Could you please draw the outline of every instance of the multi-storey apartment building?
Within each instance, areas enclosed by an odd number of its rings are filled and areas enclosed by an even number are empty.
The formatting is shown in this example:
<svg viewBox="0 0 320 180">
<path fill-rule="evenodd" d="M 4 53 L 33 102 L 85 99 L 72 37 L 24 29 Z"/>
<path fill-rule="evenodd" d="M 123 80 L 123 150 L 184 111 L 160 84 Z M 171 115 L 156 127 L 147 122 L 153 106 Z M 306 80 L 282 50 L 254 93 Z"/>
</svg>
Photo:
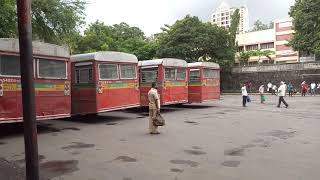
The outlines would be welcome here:
<svg viewBox="0 0 320 180">
<path fill-rule="evenodd" d="M 249 14 L 248 9 L 246 6 L 242 6 L 238 8 L 229 6 L 226 2 L 222 2 L 218 8 L 216 10 L 211 16 L 211 21 L 212 23 L 217 25 L 217 26 L 226 28 L 227 29 L 229 28 L 232 22 L 231 15 L 236 11 L 234 10 L 239 9 L 240 17 L 240 19 L 238 31 L 240 34 L 243 33 L 247 32 L 249 29 Z"/>
</svg>

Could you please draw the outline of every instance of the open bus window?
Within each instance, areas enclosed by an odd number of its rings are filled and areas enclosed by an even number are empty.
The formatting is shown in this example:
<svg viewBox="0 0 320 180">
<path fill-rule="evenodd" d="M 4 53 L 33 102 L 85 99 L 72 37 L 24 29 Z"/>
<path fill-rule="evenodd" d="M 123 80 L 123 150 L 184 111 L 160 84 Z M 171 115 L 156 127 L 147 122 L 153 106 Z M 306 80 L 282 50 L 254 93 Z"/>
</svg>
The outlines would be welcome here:
<svg viewBox="0 0 320 180">
<path fill-rule="evenodd" d="M 76 71 L 76 82 L 77 84 L 82 83 L 92 83 L 93 77 L 92 71 L 92 67 L 86 67 L 88 68 L 80 67 L 82 68 L 77 68 Z"/>
<path fill-rule="evenodd" d="M 66 79 L 67 77 L 67 63 L 64 61 L 53 60 L 43 59 L 38 59 L 38 77 L 41 78 L 60 79 Z"/>
<path fill-rule="evenodd" d="M 175 80 L 176 70 L 175 68 L 165 68 L 165 80 Z"/>
<path fill-rule="evenodd" d="M 191 69 L 190 72 L 190 77 L 189 77 L 191 82 L 200 81 L 200 69 Z"/>
<path fill-rule="evenodd" d="M 118 70 L 118 66 L 115 64 L 100 64 L 99 67 L 100 80 L 114 80 L 119 79 Z"/>
<path fill-rule="evenodd" d="M 136 79 L 136 65 L 126 64 L 128 65 L 120 65 L 120 75 L 121 79 Z"/>
<path fill-rule="evenodd" d="M 219 78 L 220 75 L 218 70 L 209 69 L 205 69 L 204 68 L 203 73 L 204 78 Z"/>
<path fill-rule="evenodd" d="M 0 57 L 0 75 L 11 76 L 20 76 L 20 60 L 18 56 L 14 56 L 2 55 Z"/>
<path fill-rule="evenodd" d="M 158 73 L 158 68 L 144 68 L 142 69 L 141 70 L 141 82 L 144 83 L 150 83 L 155 82 L 157 81 Z"/>
<path fill-rule="evenodd" d="M 186 69 L 177 69 L 177 80 L 186 80 Z"/>
</svg>

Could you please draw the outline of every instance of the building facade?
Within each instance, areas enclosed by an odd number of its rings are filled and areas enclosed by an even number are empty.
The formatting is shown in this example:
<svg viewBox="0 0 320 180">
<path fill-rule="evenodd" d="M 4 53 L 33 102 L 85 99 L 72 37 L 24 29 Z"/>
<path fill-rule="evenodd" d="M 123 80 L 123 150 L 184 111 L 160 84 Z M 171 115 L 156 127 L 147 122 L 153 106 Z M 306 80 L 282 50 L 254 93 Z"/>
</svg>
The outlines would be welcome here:
<svg viewBox="0 0 320 180">
<path fill-rule="evenodd" d="M 231 25 L 232 21 L 231 17 L 237 8 L 238 10 L 239 8 L 240 18 L 240 19 L 238 31 L 240 34 L 243 33 L 247 32 L 249 29 L 249 14 L 248 9 L 246 6 L 242 6 L 238 8 L 229 6 L 227 3 L 223 2 L 222 2 L 216 10 L 211 16 L 211 22 L 212 24 L 216 24 L 217 26 L 226 28 L 227 30 Z"/>
<path fill-rule="evenodd" d="M 239 46 L 236 58 L 238 63 L 240 58 L 239 56 L 241 52 L 251 51 L 255 51 L 260 50 L 260 51 L 269 50 L 275 53 L 269 57 L 250 57 L 248 62 L 250 64 L 265 63 L 284 64 L 304 62 L 311 62 L 315 61 L 315 56 L 306 55 L 302 55 L 301 54 L 299 58 L 299 52 L 293 50 L 293 48 L 288 45 L 289 41 L 293 38 L 294 34 L 293 23 L 292 18 L 287 18 L 279 20 L 274 22 L 274 28 L 266 30 L 246 33 L 237 35 L 236 40 Z"/>
</svg>

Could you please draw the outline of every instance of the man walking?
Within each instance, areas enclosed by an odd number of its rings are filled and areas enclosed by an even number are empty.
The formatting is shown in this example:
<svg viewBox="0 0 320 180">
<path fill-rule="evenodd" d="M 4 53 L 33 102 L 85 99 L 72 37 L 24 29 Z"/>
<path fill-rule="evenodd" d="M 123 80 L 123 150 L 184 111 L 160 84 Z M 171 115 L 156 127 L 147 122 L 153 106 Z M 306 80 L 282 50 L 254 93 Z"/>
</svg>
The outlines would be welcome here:
<svg viewBox="0 0 320 180">
<path fill-rule="evenodd" d="M 277 107 L 280 108 L 281 103 L 282 101 L 285 105 L 287 109 L 289 105 L 288 105 L 284 99 L 284 98 L 286 94 L 286 86 L 284 82 L 282 80 L 280 83 L 280 87 L 278 89 L 279 102 Z"/>
<path fill-rule="evenodd" d="M 267 85 L 268 89 L 268 92 L 271 93 L 272 93 L 272 83 L 270 81 Z"/>
<path fill-rule="evenodd" d="M 260 100 L 261 98 L 261 104 L 263 104 L 265 100 L 264 93 L 264 85 L 261 85 L 259 88 Z"/>
<path fill-rule="evenodd" d="M 293 89 L 294 91 L 293 86 L 291 82 L 288 84 L 288 89 L 289 97 L 292 97 L 293 95 Z"/>
<path fill-rule="evenodd" d="M 149 107 L 149 133 L 152 134 L 160 134 L 157 129 L 158 127 L 153 124 L 153 119 L 156 117 L 157 113 L 160 113 L 160 98 L 158 92 L 156 88 L 156 83 L 154 82 L 153 81 L 152 86 L 148 93 Z"/>
<path fill-rule="evenodd" d="M 246 87 L 246 83 L 245 85 L 244 83 L 241 89 L 243 100 L 242 98 L 242 103 L 243 107 L 246 107 L 247 99 L 248 95 Z"/>
<path fill-rule="evenodd" d="M 311 97 L 312 95 L 315 96 L 316 94 L 316 82 L 315 84 L 314 82 L 310 84 L 311 92 Z"/>
</svg>

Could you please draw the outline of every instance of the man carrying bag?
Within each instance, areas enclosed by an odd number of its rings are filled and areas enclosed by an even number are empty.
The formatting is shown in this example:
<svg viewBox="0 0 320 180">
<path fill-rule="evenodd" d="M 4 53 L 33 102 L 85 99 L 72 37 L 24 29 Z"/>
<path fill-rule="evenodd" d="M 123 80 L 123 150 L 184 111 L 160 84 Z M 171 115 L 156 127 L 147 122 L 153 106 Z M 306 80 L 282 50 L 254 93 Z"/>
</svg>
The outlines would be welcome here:
<svg viewBox="0 0 320 180">
<path fill-rule="evenodd" d="M 164 120 L 160 114 L 160 98 L 158 92 L 156 88 L 156 83 L 154 82 L 153 81 L 152 86 L 148 93 L 149 107 L 149 133 L 152 134 L 160 134 L 157 129 L 159 125 L 160 126 L 163 126 L 164 124 Z"/>
</svg>

